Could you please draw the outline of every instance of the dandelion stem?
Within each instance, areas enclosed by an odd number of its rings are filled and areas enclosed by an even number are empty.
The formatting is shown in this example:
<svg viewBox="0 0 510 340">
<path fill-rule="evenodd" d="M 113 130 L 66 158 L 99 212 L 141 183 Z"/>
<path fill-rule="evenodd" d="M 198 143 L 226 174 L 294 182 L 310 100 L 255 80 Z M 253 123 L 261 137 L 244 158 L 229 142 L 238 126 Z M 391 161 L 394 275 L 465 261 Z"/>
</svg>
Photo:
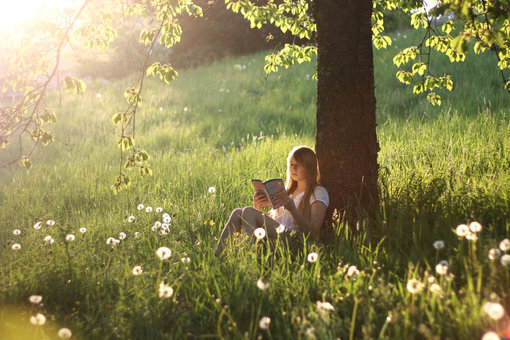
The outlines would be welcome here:
<svg viewBox="0 0 510 340">
<path fill-rule="evenodd" d="M 349 340 L 353 340 L 354 338 L 354 334 L 356 319 L 357 310 L 359 302 L 358 298 L 355 297 L 354 300 L 354 304 L 353 311 L 350 328 L 349 339 Z"/>
</svg>

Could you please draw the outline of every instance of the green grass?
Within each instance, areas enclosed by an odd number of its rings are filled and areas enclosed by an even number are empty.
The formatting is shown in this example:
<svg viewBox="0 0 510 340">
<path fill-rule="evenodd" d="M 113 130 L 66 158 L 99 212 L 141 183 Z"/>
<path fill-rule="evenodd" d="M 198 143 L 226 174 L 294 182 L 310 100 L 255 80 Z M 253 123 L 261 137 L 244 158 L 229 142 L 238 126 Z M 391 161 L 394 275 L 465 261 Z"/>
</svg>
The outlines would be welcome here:
<svg viewBox="0 0 510 340">
<path fill-rule="evenodd" d="M 376 51 L 375 59 L 380 174 L 381 205 L 376 233 L 381 241 L 361 223 L 358 227 L 336 222 L 336 238 L 329 243 L 258 244 L 239 237 L 221 259 L 214 256 L 214 247 L 231 210 L 251 203 L 251 179 L 284 176 L 286 155 L 293 145 L 314 143 L 316 90 L 313 64 L 303 64 L 267 77 L 263 73 L 263 54 L 228 60 L 184 72 L 169 88 L 155 80 L 148 81 L 137 125 L 137 144 L 150 152 L 154 176 L 136 180 L 130 188 L 116 196 L 109 190 L 119 166 L 111 115 L 124 107 L 122 90 L 136 81 L 134 77 L 116 83 L 91 83 L 86 94 L 67 98 L 52 132 L 72 147 L 56 143 L 38 151 L 30 171 L 18 167 L 1 171 L 0 182 L 0 334 L 8 339 L 55 337 L 59 327 L 69 327 L 77 339 L 126 338 L 136 339 L 191 338 L 322 338 L 479 338 L 486 331 L 508 328 L 508 315 L 498 323 L 490 320 L 481 309 L 485 301 L 499 301 L 509 311 L 508 268 L 487 258 L 488 250 L 510 235 L 510 97 L 503 92 L 497 72 L 491 73 L 487 58 L 479 57 L 465 65 L 450 65 L 439 58 L 439 70 L 454 70 L 456 83 L 453 93 L 443 95 L 443 107 L 431 107 L 422 96 L 415 96 L 395 79 L 391 58 L 396 50 Z M 172 217 L 170 234 L 160 235 L 150 229 L 162 213 L 138 211 L 137 204 L 162 208 Z M 480 221 L 484 228 L 476 242 L 460 239 L 453 232 L 457 224 Z M 175 290 L 170 299 L 159 299 L 156 289 L 162 279 Z M 405 287 L 410 279 L 418 279 L 426 285 L 424 291 L 412 295 Z M 41 312 L 49 319 L 43 327 L 31 326 L 28 315 Z M 154 253 L 159 246 L 167 246 L 174 252 L 169 260 L 160 261 Z M 434 267 L 441 259 L 450 262 L 449 276 L 435 274 Z M 105 244 L 109 236 L 118 238 L 121 231 L 128 235 L 117 247 Z M 42 294 L 44 305 L 32 307 L 27 299 L 31 294 Z M 57 225 L 36 230 L 33 223 L 54 218 Z M 335 311 L 319 312 L 316 301 L 330 301 Z M 262 315 L 272 318 L 268 331 L 257 326 Z M 429 291 L 431 276 L 443 290 L 438 296 Z M 345 271 L 352 264 L 361 271 L 355 278 L 348 278 Z M 436 251 L 431 243 L 443 239 L 447 247 Z M 271 285 L 263 292 L 255 284 L 259 278 Z M 135 277 L 130 272 L 135 265 L 142 265 L 143 274 Z M 320 260 L 309 264 L 307 254 L 317 251 Z M 44 244 L 46 234 L 56 239 L 53 245 Z M 69 232 L 77 236 L 74 242 L 64 241 Z M 13 243 L 20 243 L 22 250 L 12 250 Z M 130 215 L 137 217 L 132 224 L 126 220 Z M 13 229 L 21 229 L 21 235 L 13 235 Z M 216 187 L 214 195 L 208 192 L 209 187 Z M 10 149 L 0 159 L 8 159 Z"/>
</svg>

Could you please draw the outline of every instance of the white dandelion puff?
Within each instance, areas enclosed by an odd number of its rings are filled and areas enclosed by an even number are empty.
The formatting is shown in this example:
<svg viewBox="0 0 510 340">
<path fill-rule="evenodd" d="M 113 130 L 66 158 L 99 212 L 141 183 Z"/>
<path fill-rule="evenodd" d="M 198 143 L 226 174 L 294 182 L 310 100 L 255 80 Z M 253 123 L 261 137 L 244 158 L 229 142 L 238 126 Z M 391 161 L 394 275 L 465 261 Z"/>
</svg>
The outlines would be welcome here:
<svg viewBox="0 0 510 340">
<path fill-rule="evenodd" d="M 479 222 L 475 221 L 474 221 L 470 223 L 469 227 L 470 231 L 474 233 L 478 233 L 481 232 L 482 228 L 482 226 Z"/>
<path fill-rule="evenodd" d="M 263 330 L 265 330 L 269 328 L 271 321 L 270 317 L 266 316 L 264 316 L 260 319 L 259 324 L 259 328 Z"/>
<path fill-rule="evenodd" d="M 146 207 L 142 204 L 138 204 L 137 206 L 137 210 L 141 211 L 142 210 Z"/>
<path fill-rule="evenodd" d="M 162 217 L 162 222 L 165 223 L 170 223 L 171 221 L 171 216 L 169 214 L 165 213 L 164 213 Z"/>
<path fill-rule="evenodd" d="M 307 257 L 307 261 L 311 263 L 313 263 L 317 261 L 318 259 L 318 254 L 314 252 L 310 253 L 309 253 Z"/>
<path fill-rule="evenodd" d="M 16 235 L 20 235 L 21 234 L 21 230 L 19 229 L 15 229 L 14 231 L 13 229 L 13 234 Z"/>
<path fill-rule="evenodd" d="M 473 241 L 474 242 L 478 240 L 478 235 L 476 233 L 468 232 L 469 233 L 465 236 L 467 240 Z"/>
<path fill-rule="evenodd" d="M 72 234 L 68 234 L 65 238 L 66 241 L 71 242 L 75 240 L 75 235 Z"/>
<path fill-rule="evenodd" d="M 456 227 L 456 234 L 460 237 L 464 237 L 468 235 L 469 231 L 469 227 L 465 224 L 461 224 Z"/>
<path fill-rule="evenodd" d="M 119 238 L 120 240 L 124 240 L 127 236 L 126 233 L 122 232 L 119 233 Z"/>
<path fill-rule="evenodd" d="M 162 298 L 169 298 L 173 295 L 174 291 L 173 288 L 168 285 L 167 285 L 162 281 L 159 286 L 159 297 Z"/>
<path fill-rule="evenodd" d="M 407 289 L 411 294 L 415 294 L 419 293 L 423 290 L 424 286 L 425 285 L 421 282 L 415 279 L 410 279 L 407 283 L 406 287 Z"/>
<path fill-rule="evenodd" d="M 276 232 L 279 234 L 283 233 L 285 230 L 285 226 L 281 224 L 276 228 Z"/>
<path fill-rule="evenodd" d="M 169 230 L 170 232 L 170 224 L 168 223 L 163 223 L 162 225 L 161 223 L 161 228 L 164 230 L 168 232 Z"/>
<path fill-rule="evenodd" d="M 350 266 L 347 271 L 347 276 L 349 277 L 353 277 L 359 275 L 359 271 L 356 266 L 352 265 L 354 266 Z"/>
<path fill-rule="evenodd" d="M 438 240 L 433 243 L 433 247 L 437 250 L 440 250 L 444 248 L 445 246 L 445 245 L 444 241 L 440 240 Z"/>
<path fill-rule="evenodd" d="M 498 259 L 501 255 L 501 251 L 500 250 L 496 248 L 491 248 L 488 253 L 488 257 L 490 260 L 494 260 Z"/>
<path fill-rule="evenodd" d="M 33 228 L 37 230 L 41 229 L 42 225 L 42 222 L 38 222 L 34 224 L 33 227 Z"/>
<path fill-rule="evenodd" d="M 162 226 L 162 223 L 160 221 L 156 221 L 153 226 L 157 229 L 158 228 Z"/>
<path fill-rule="evenodd" d="M 510 250 L 510 240 L 506 238 L 507 239 L 503 239 L 499 244 L 499 248 L 502 252 L 506 252 L 506 251 Z"/>
<path fill-rule="evenodd" d="M 46 223 L 48 226 L 52 226 L 56 224 L 56 222 L 52 219 L 49 219 L 49 221 L 48 219 Z"/>
<path fill-rule="evenodd" d="M 133 222 L 135 221 L 135 217 L 131 215 L 131 216 L 128 217 L 128 222 L 132 223 Z"/>
<path fill-rule="evenodd" d="M 21 245 L 18 243 L 16 243 L 12 245 L 12 249 L 15 250 L 19 250 L 21 249 Z"/>
<path fill-rule="evenodd" d="M 112 245 L 114 246 L 120 243 L 120 240 L 118 240 L 112 237 L 110 237 L 106 240 L 106 244 L 108 245 Z"/>
<path fill-rule="evenodd" d="M 431 284 L 429 288 L 430 292 L 432 292 L 434 294 L 438 295 L 442 293 L 442 288 L 436 283 L 432 283 L 434 284 Z"/>
<path fill-rule="evenodd" d="M 97 98 L 101 98 L 102 97 L 101 93 L 97 93 L 96 96 Z"/>
<path fill-rule="evenodd" d="M 38 304 L 42 302 L 43 297 L 40 295 L 31 295 L 29 298 L 29 302 L 33 304 Z"/>
<path fill-rule="evenodd" d="M 60 338 L 66 340 L 71 338 L 72 337 L 72 333 L 70 329 L 68 328 L 61 328 L 57 333 Z"/>
<path fill-rule="evenodd" d="M 259 240 L 264 238 L 266 234 L 266 231 L 262 228 L 258 228 L 256 229 L 255 229 L 253 233 L 255 237 Z"/>
<path fill-rule="evenodd" d="M 492 331 L 488 331 L 490 332 L 486 332 L 482 337 L 481 340 L 499 340 L 501 339 L 498 334 Z"/>
<path fill-rule="evenodd" d="M 208 188 L 208 192 L 211 194 L 214 194 L 216 190 L 216 188 L 211 186 L 211 187 Z"/>
<path fill-rule="evenodd" d="M 490 302 L 486 302 L 483 307 L 484 312 L 492 319 L 494 320 L 498 320 L 500 319 L 505 315 L 505 311 L 502 305 L 499 303 Z"/>
<path fill-rule="evenodd" d="M 320 312 L 329 312 L 334 311 L 334 307 L 331 303 L 327 302 L 318 301 L 316 302 L 317 308 Z"/>
<path fill-rule="evenodd" d="M 505 266 L 510 267 L 510 255 L 508 254 L 504 254 L 506 255 L 503 255 L 500 259 L 501 264 Z"/>
<path fill-rule="evenodd" d="M 135 232 L 134 235 L 135 238 L 138 238 L 139 236 L 139 232 Z"/>
<path fill-rule="evenodd" d="M 44 240 L 45 242 L 49 244 L 53 244 L 54 243 L 54 239 L 52 238 L 53 237 L 49 235 L 45 237 Z"/>
<path fill-rule="evenodd" d="M 85 232 L 86 234 L 87 229 L 84 227 L 83 227 L 79 229 L 80 233 L 84 234 Z"/>
<path fill-rule="evenodd" d="M 145 208 L 145 211 L 148 213 L 152 212 L 153 208 L 149 206 Z"/>
<path fill-rule="evenodd" d="M 163 211 L 163 208 L 162 207 L 158 207 L 154 210 L 159 213 Z"/>
<path fill-rule="evenodd" d="M 449 265 L 447 261 L 441 261 L 435 266 L 435 270 L 437 274 L 442 275 L 444 275 L 448 273 Z"/>
<path fill-rule="evenodd" d="M 37 325 L 40 326 L 44 325 L 46 321 L 46 317 L 42 314 L 41 313 L 37 313 L 35 316 L 31 316 L 30 321 L 33 325 Z"/>
<path fill-rule="evenodd" d="M 171 250 L 167 247 L 161 247 L 156 250 L 156 255 L 161 259 L 159 260 L 164 260 L 170 258 L 172 254 Z"/>
<path fill-rule="evenodd" d="M 141 266 L 138 265 L 136 266 L 132 269 L 132 273 L 134 276 L 138 276 L 138 275 L 142 274 L 143 271 Z"/>
<path fill-rule="evenodd" d="M 265 283 L 265 282 L 261 280 L 263 279 L 258 279 L 257 282 L 257 288 L 263 291 L 264 291 L 268 289 L 270 285 L 269 283 Z"/>
<path fill-rule="evenodd" d="M 182 263 L 187 264 L 185 263 L 190 263 L 190 258 L 188 257 L 182 257 L 181 260 Z"/>
</svg>

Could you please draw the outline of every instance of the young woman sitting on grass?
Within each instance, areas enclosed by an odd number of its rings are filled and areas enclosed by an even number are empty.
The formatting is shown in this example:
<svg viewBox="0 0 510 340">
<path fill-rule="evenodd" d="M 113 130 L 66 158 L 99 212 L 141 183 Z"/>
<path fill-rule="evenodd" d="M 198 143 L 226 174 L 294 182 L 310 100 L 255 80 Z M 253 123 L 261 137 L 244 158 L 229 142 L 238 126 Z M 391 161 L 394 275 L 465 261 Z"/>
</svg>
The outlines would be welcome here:
<svg viewBox="0 0 510 340">
<path fill-rule="evenodd" d="M 329 203 L 329 197 L 325 188 L 319 185 L 320 181 L 320 175 L 318 170 L 316 154 L 313 150 L 305 146 L 299 146 L 292 149 L 287 158 L 286 195 L 281 197 L 284 201 L 283 206 L 275 210 L 271 209 L 268 215 L 260 210 L 264 207 L 272 207 L 267 195 L 260 195 L 256 191 L 253 198 L 253 207 L 250 206 L 233 210 L 221 234 L 216 253 L 220 254 L 223 250 L 227 241 L 234 233 L 238 233 L 244 230 L 249 235 L 253 234 L 254 230 L 260 227 L 265 229 L 268 238 L 277 239 L 278 233 L 277 228 L 282 224 L 285 228 L 285 236 L 288 232 L 295 231 L 299 234 L 308 235 L 313 238 L 317 236 L 323 226 L 327 207 Z"/>
</svg>

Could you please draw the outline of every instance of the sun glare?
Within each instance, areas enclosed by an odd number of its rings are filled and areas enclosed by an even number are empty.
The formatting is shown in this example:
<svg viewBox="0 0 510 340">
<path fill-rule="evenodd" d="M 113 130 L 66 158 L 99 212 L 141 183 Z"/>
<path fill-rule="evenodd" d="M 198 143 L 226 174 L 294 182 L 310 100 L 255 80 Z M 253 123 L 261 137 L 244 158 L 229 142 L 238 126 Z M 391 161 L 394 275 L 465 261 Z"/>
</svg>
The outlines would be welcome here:
<svg viewBox="0 0 510 340">
<path fill-rule="evenodd" d="M 25 25 L 35 20 L 46 11 L 53 8 L 56 9 L 61 10 L 74 7 L 81 1 L 73 0 L 2 0 L 0 3 L 0 32 L 7 32 L 16 30 L 21 28 Z"/>
</svg>

